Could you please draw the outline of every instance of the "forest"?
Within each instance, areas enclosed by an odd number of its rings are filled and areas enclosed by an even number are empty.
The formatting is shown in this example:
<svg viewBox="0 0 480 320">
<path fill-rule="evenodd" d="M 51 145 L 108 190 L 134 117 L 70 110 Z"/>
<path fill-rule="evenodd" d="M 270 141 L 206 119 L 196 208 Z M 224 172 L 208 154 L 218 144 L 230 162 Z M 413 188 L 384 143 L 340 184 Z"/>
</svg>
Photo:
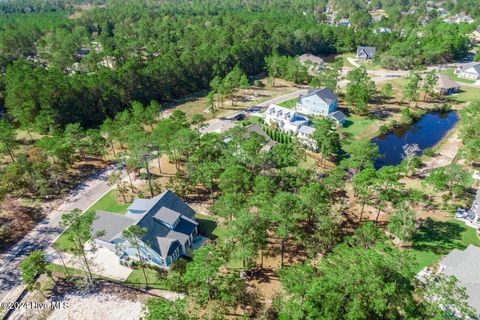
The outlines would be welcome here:
<svg viewBox="0 0 480 320">
<path fill-rule="evenodd" d="M 303 10 L 317 8 L 313 3 L 281 0 L 267 3 L 245 1 L 171 2 L 167 1 L 158 6 L 153 3 L 120 2 L 112 1 L 106 8 L 99 7 L 84 12 L 76 19 L 69 19 L 58 12 L 15 14 L 0 17 L 1 89 L 2 103 L 9 117 L 17 126 L 45 133 L 55 130 L 63 130 L 67 124 L 79 122 L 85 128 L 97 127 L 107 118 L 111 118 L 135 101 L 147 104 L 153 100 L 163 103 L 209 87 L 210 81 L 216 76 L 223 77 L 237 65 L 249 76 L 265 72 L 265 58 L 273 52 L 283 55 L 294 56 L 307 52 L 316 54 L 352 52 L 358 45 L 373 45 L 383 54 L 380 59 L 385 66 L 393 68 L 406 68 L 456 59 L 465 56 L 469 48 L 469 40 L 463 33 L 469 26 L 446 25 L 435 21 L 425 27 L 424 37 L 418 37 L 418 21 L 420 14 L 382 21 L 382 25 L 395 26 L 398 31 L 388 34 L 375 34 L 359 15 L 367 12 L 360 11 L 353 28 L 339 27 L 321 23 L 322 19 L 316 12 Z"/>
<path fill-rule="evenodd" d="M 236 94 L 242 90 L 260 91 L 266 84 L 274 89 L 276 82 L 327 87 L 336 92 L 341 80 L 349 81 L 340 95 L 346 112 L 358 118 L 370 116 L 372 101 L 385 104 L 401 91 L 391 83 L 378 90 L 366 66 L 351 69 L 342 80 L 344 58 L 328 64 L 323 73 L 313 77 L 294 57 L 304 53 L 350 55 L 362 44 L 377 47 L 376 65 L 389 70 L 410 70 L 404 81 L 399 121 L 410 124 L 420 116 L 416 107 L 422 102 L 440 101 L 447 111 L 452 106 L 434 93 L 437 71 L 423 72 L 425 67 L 466 58 L 473 46 L 467 35 L 476 27 L 472 24 L 448 24 L 427 9 L 427 0 L 324 1 L 279 0 L 267 1 L 245 0 L 45 1 L 12 0 L 0 4 L 0 105 L 0 151 L 5 155 L 0 177 L 0 197 L 11 214 L 20 216 L 19 206 L 39 209 L 29 213 L 37 222 L 42 216 L 38 206 L 52 199 L 60 199 L 91 173 L 112 164 L 119 169 L 108 177 L 108 184 L 122 199 L 153 196 L 168 188 L 187 201 L 199 201 L 207 207 L 211 225 L 223 229 L 223 234 L 204 233 L 215 241 L 195 251 L 191 260 L 181 259 L 167 272 L 150 269 L 166 289 L 188 294 L 184 301 L 149 300 L 147 319 L 200 319 L 190 309 L 200 310 L 204 319 L 219 319 L 241 310 L 241 317 L 261 319 L 443 319 L 452 315 L 441 305 L 455 299 L 456 307 L 467 317 L 473 312 L 465 302 L 465 291 L 456 287 L 453 279 L 434 276 L 426 289 L 415 278 L 414 238 L 424 231 L 417 222 L 416 211 L 450 210 L 460 200 L 470 197 L 472 183 L 469 172 L 456 163 L 432 170 L 428 178 L 417 179 L 422 161 L 419 157 L 406 158 L 399 166 L 374 167 L 380 156 L 378 147 L 367 139 L 348 142 L 348 135 L 326 118 L 315 119 L 313 139 L 319 150 L 305 150 L 295 138 L 257 121 L 277 143 L 264 153 L 265 137 L 246 133 L 243 127 L 252 123 L 251 119 L 223 134 L 199 134 L 200 128 L 229 102 L 234 107 Z M 463 145 L 458 155 L 469 165 L 478 165 L 480 102 L 464 103 L 458 128 Z M 72 243 L 71 253 L 82 259 L 84 242 L 92 239 L 90 214 L 81 214 L 79 208 L 64 216 L 65 238 Z M 250 286 L 257 272 L 265 272 L 264 259 L 277 258 L 279 267 L 271 273 L 283 290 L 267 305 Z M 53 277 L 41 253 L 35 252 L 22 265 L 22 279 L 31 291 L 38 289 L 35 271 Z M 478 19 L 480 0 L 444 1 L 443 5 L 452 13 L 467 13 Z M 193 95 L 204 100 L 203 113 L 187 114 L 181 110 L 168 107 Z M 0 244 L 6 247 L 19 239 L 13 233 L 11 216 L 1 215 L 0 220 Z M 384 134 L 400 124 L 371 118 L 384 124 L 378 130 Z M 375 22 L 369 11 L 382 9 L 388 14 Z M 419 189 L 405 187 L 406 179 L 421 183 Z M 341 18 L 350 18 L 350 28 L 336 24 Z M 326 16 L 327 7 L 336 11 L 333 22 Z M 86 281 L 89 286 L 95 281 L 89 269 Z M 390 33 L 374 32 L 379 27 L 392 28 Z M 148 288 L 145 264 L 139 263 L 143 275 Z M 175 173 L 162 172 L 165 161 Z M 151 163 L 158 163 L 158 171 L 151 175 Z M 308 152 L 315 169 L 306 166 Z M 352 214 L 348 207 L 351 203 L 359 211 Z M 144 183 L 141 187 L 134 184 L 135 178 Z M 434 302 L 429 297 L 433 294 L 440 298 Z"/>
</svg>

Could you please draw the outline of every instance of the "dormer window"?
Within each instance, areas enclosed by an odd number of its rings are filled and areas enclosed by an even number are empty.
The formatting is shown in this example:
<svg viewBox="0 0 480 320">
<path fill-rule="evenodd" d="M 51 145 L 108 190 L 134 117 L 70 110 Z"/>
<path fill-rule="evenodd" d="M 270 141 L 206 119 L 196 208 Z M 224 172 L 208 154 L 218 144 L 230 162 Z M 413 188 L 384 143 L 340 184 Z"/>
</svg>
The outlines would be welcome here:
<svg viewBox="0 0 480 320">
<path fill-rule="evenodd" d="M 176 227 L 180 220 L 181 214 L 177 212 L 166 207 L 162 207 L 154 216 L 154 219 L 160 223 L 161 223 L 167 227 L 172 230 Z"/>
</svg>

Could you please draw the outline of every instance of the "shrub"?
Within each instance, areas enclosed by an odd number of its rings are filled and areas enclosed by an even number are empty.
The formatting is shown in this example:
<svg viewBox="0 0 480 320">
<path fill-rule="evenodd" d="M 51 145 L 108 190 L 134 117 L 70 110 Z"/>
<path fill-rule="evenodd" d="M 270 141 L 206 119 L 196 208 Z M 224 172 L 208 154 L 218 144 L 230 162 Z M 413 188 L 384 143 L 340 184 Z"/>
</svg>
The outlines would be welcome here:
<svg viewBox="0 0 480 320">
<path fill-rule="evenodd" d="M 427 148 L 423 150 L 423 155 L 427 156 L 428 157 L 432 157 L 434 154 L 434 152 L 432 148 Z"/>
</svg>

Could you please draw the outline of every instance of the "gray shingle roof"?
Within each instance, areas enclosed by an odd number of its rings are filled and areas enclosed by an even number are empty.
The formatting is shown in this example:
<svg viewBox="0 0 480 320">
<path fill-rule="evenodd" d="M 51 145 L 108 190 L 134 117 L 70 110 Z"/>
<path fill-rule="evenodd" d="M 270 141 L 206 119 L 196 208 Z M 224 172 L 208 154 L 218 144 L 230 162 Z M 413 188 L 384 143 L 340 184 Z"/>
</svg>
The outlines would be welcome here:
<svg viewBox="0 0 480 320">
<path fill-rule="evenodd" d="M 310 54 L 304 54 L 298 57 L 298 60 L 300 63 L 304 63 L 308 61 L 319 65 L 323 65 L 324 64 L 324 60 L 321 58 L 317 56 Z"/>
<path fill-rule="evenodd" d="M 180 245 L 178 241 L 174 239 L 161 237 L 157 237 L 157 243 L 160 255 L 165 258 L 173 253 Z"/>
<path fill-rule="evenodd" d="M 444 267 L 443 274 L 455 276 L 458 280 L 460 285 L 466 288 L 468 296 L 468 302 L 472 307 L 476 309 L 477 313 L 480 314 L 480 248 L 474 245 L 470 245 L 463 251 L 456 249 L 452 250 L 449 254 L 442 259 L 440 263 Z"/>
<path fill-rule="evenodd" d="M 299 127 L 299 132 L 304 134 L 309 135 L 313 134 L 313 133 L 315 130 L 316 129 L 310 126 L 304 126 L 306 125 Z"/>
<path fill-rule="evenodd" d="M 367 56 L 372 58 L 375 55 L 376 49 L 375 47 L 359 46 L 357 49 L 357 55 L 363 51 Z"/>
<path fill-rule="evenodd" d="M 342 112 L 342 111 L 338 110 L 334 112 L 330 114 L 329 113 L 329 117 L 334 119 L 335 120 L 340 123 L 345 120 L 347 116 Z"/>
<path fill-rule="evenodd" d="M 135 223 L 135 220 L 125 216 L 116 213 L 112 213 L 103 211 L 96 211 L 96 218 L 92 224 L 92 234 L 95 235 L 100 232 L 104 234 L 96 238 L 109 242 L 121 234 L 123 230 L 127 228 L 131 225 Z"/>
<path fill-rule="evenodd" d="M 177 212 L 166 207 L 162 207 L 154 216 L 157 220 L 164 222 L 170 225 L 174 225 L 174 224 L 181 215 L 181 214 Z"/>
<path fill-rule="evenodd" d="M 321 99 L 328 105 L 339 98 L 337 96 L 334 92 L 327 88 L 320 88 L 318 89 L 314 89 L 309 91 L 307 94 L 299 96 L 298 101 L 300 102 L 302 98 L 311 96 L 315 95 L 319 97 Z"/>
<path fill-rule="evenodd" d="M 268 152 L 268 151 L 272 150 L 271 149 L 277 142 L 271 139 L 268 135 L 261 127 L 259 124 L 253 124 L 246 127 L 245 128 L 246 131 L 249 132 L 253 132 L 260 135 L 260 136 L 264 137 L 266 142 L 262 149 Z"/>
<path fill-rule="evenodd" d="M 447 76 L 442 74 L 439 74 L 438 79 L 438 83 L 437 81 L 438 87 L 445 89 L 458 88 L 460 87 L 460 84 L 452 80 Z"/>
<path fill-rule="evenodd" d="M 469 62 L 471 63 L 467 63 L 461 66 L 460 68 L 462 71 L 466 71 L 471 68 L 473 68 L 476 73 L 480 74 L 480 63 L 478 62 Z"/>
<path fill-rule="evenodd" d="M 147 230 L 146 234 L 140 239 L 145 243 L 149 245 L 164 258 L 176 249 L 175 241 L 184 243 L 199 224 L 194 219 L 195 211 L 191 208 L 170 190 L 168 190 L 163 193 L 151 199 L 137 199 L 132 205 L 124 216 L 117 214 L 105 212 L 97 212 L 98 219 L 96 219 L 92 225 L 92 230 L 107 230 L 106 236 L 99 237 L 99 239 L 109 242 L 121 234 L 121 232 L 129 226 L 135 224 Z M 174 221 L 180 216 L 180 220 L 175 228 L 172 230 L 156 219 L 169 223 Z"/>
</svg>

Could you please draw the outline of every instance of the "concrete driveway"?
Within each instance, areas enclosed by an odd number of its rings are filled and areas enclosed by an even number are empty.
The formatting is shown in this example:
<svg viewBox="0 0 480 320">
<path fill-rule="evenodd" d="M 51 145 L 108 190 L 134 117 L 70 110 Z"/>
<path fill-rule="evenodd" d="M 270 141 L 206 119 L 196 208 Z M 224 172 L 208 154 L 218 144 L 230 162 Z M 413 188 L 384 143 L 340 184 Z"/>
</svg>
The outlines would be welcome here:
<svg viewBox="0 0 480 320">
<path fill-rule="evenodd" d="M 87 258 L 90 262 L 90 266 L 92 273 L 109 278 L 122 281 L 126 280 L 132 271 L 131 268 L 121 265 L 119 258 L 115 253 L 105 248 L 93 247 L 90 242 L 85 244 L 85 249 Z M 54 263 L 58 265 L 62 265 L 62 258 L 67 267 L 76 268 L 74 269 L 84 270 L 84 266 L 79 263 L 79 259 L 71 254 L 70 253 L 58 252 L 49 247 L 46 251 L 46 259 L 50 262 Z"/>
</svg>

